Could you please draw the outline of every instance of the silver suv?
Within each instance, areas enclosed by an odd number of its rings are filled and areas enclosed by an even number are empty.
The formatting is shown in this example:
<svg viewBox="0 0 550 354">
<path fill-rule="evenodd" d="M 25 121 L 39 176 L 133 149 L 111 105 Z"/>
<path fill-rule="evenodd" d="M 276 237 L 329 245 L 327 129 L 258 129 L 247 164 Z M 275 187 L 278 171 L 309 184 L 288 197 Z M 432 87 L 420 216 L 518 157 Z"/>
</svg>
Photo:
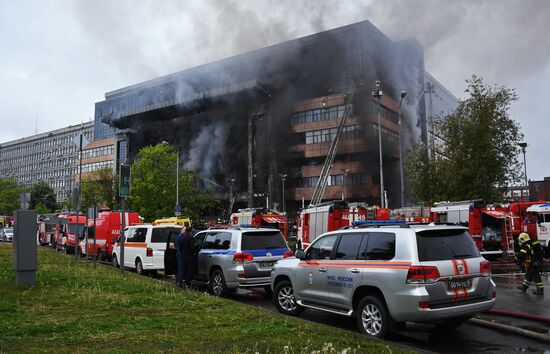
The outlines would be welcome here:
<svg viewBox="0 0 550 354">
<path fill-rule="evenodd" d="M 217 296 L 221 296 L 240 287 L 247 288 L 261 287 L 271 291 L 271 280 L 270 275 L 274 265 L 279 260 L 293 256 L 293 252 L 288 247 L 284 238 L 279 230 L 267 228 L 248 228 L 235 226 L 227 228 L 211 229 L 197 233 L 194 237 L 194 244 L 196 257 L 194 282 L 202 283 L 208 285 L 211 293 Z M 169 245 L 165 254 L 165 262 L 168 273 L 175 273 L 176 262 L 175 257 L 175 247 Z M 169 240 L 170 244 L 175 244 L 175 236 Z"/>
<path fill-rule="evenodd" d="M 359 331 L 373 337 L 383 338 L 391 331 L 404 327 L 406 321 L 438 323 L 439 328 L 454 329 L 475 314 L 489 309 L 495 305 L 496 287 L 491 277 L 490 264 L 479 253 L 466 228 L 451 226 L 392 224 L 367 224 L 360 226 L 327 233 L 320 236 L 305 251 L 297 250 L 295 258 L 278 261 L 271 275 L 274 304 L 281 313 L 297 316 L 307 307 L 346 316 L 356 316 Z"/>
</svg>

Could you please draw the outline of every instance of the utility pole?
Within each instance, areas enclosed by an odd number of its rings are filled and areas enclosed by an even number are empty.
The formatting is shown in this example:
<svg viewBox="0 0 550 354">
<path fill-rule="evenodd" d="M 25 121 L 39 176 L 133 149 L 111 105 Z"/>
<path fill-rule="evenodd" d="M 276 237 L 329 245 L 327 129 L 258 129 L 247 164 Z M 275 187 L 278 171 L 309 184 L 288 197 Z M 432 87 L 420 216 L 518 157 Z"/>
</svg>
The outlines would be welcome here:
<svg viewBox="0 0 550 354">
<path fill-rule="evenodd" d="M 385 208 L 385 194 L 383 170 L 383 161 L 382 144 L 382 140 L 381 136 L 382 136 L 381 118 L 380 114 L 381 98 L 383 96 L 383 92 L 380 88 L 380 82 L 378 79 L 375 84 L 376 88 L 372 93 L 373 97 L 377 98 L 378 103 L 377 110 L 378 132 L 379 151 L 380 183 L 380 192 L 381 208 Z"/>
<path fill-rule="evenodd" d="M 282 208 L 283 214 L 285 211 L 285 183 L 286 177 L 289 175 L 285 174 L 279 174 L 280 177 L 282 182 Z"/>
<path fill-rule="evenodd" d="M 527 173 L 526 162 L 526 147 L 529 145 L 525 142 L 520 142 L 522 143 L 518 143 L 518 144 L 522 149 L 524 160 L 524 171 L 525 185 L 527 189 L 529 189 Z"/>
<path fill-rule="evenodd" d="M 401 106 L 404 99 L 407 93 L 406 91 L 401 91 L 400 95 L 401 99 L 400 100 L 398 112 L 399 116 L 398 122 L 399 128 L 400 162 L 400 173 L 401 195 L 401 207 L 405 207 L 405 195 L 404 174 L 404 170 L 403 163 L 404 165 L 403 148 L 403 134 L 402 121 Z"/>
</svg>

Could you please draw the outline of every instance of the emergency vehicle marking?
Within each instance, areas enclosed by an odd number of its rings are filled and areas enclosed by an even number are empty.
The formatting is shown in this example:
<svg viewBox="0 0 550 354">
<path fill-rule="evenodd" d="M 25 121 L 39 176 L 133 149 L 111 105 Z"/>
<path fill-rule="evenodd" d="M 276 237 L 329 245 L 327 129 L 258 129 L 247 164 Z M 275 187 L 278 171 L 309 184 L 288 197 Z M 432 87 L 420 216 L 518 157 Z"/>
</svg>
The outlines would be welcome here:
<svg viewBox="0 0 550 354">
<path fill-rule="evenodd" d="M 327 276 L 327 285 L 329 286 L 343 288 L 353 288 L 353 278 L 348 276 L 329 276 L 331 275 Z"/>
<path fill-rule="evenodd" d="M 314 273 L 310 272 L 308 274 L 308 283 L 309 285 L 313 285 L 314 283 L 313 274 Z"/>
<path fill-rule="evenodd" d="M 366 261 L 362 262 L 352 261 L 337 261 L 329 260 L 313 261 L 310 260 L 306 261 L 301 261 L 298 266 L 305 267 L 319 267 L 321 266 L 329 268 L 378 268 L 399 269 L 403 269 L 408 270 L 411 264 L 410 262 L 388 262 Z"/>
<path fill-rule="evenodd" d="M 459 276 L 460 275 L 468 275 L 469 271 L 468 266 L 465 260 L 461 259 L 452 259 L 454 271 L 455 275 Z M 462 296 L 462 300 L 466 300 L 468 296 L 468 291 L 467 287 L 462 289 L 457 289 L 453 290 L 454 294 L 454 297 L 453 302 L 455 302 L 460 301 Z"/>
<path fill-rule="evenodd" d="M 142 243 L 126 242 L 125 245 L 125 247 L 143 248 L 147 248 L 148 246 L 148 244 L 146 243 Z M 120 242 L 116 245 L 120 247 Z"/>
</svg>

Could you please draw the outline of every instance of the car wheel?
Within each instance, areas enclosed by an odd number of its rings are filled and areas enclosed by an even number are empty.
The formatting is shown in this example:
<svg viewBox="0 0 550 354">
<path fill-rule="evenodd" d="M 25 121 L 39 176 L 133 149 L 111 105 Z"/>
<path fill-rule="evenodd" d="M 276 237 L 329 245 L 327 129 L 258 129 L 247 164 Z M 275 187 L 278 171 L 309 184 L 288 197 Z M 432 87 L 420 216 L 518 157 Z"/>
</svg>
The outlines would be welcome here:
<svg viewBox="0 0 550 354">
<path fill-rule="evenodd" d="M 217 269 L 211 274 L 210 279 L 210 291 L 213 295 L 218 296 L 222 296 L 226 294 L 227 290 L 222 270 Z"/>
<path fill-rule="evenodd" d="M 136 261 L 135 265 L 136 273 L 142 275 L 146 275 L 147 272 L 143 269 L 143 265 L 141 259 L 138 258 Z"/>
<path fill-rule="evenodd" d="M 112 263 L 115 268 L 119 268 L 119 264 L 118 261 L 117 256 L 118 255 L 114 254 L 112 256 Z"/>
<path fill-rule="evenodd" d="M 472 317 L 466 316 L 468 317 L 460 317 L 451 319 L 447 319 L 437 323 L 435 325 L 438 330 L 452 330 L 457 328 L 461 325 L 466 321 L 470 319 Z"/>
<path fill-rule="evenodd" d="M 360 332 L 369 336 L 382 339 L 388 334 L 388 331 L 390 319 L 385 304 L 377 296 L 367 296 L 362 299 L 357 308 L 357 323 Z"/>
<path fill-rule="evenodd" d="M 286 315 L 297 316 L 305 309 L 298 305 L 296 301 L 292 285 L 290 281 L 283 281 L 277 284 L 273 292 L 273 298 L 274 304 L 278 310 L 280 312 Z"/>
</svg>

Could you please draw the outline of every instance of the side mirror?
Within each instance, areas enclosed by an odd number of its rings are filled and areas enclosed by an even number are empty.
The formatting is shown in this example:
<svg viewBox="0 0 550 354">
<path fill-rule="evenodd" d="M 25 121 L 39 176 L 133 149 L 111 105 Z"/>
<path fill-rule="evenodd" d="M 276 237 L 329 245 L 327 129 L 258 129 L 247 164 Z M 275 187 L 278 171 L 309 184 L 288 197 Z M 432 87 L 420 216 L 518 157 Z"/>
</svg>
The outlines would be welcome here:
<svg viewBox="0 0 550 354">
<path fill-rule="evenodd" d="M 301 260 L 304 260 L 306 256 L 306 254 L 304 250 L 300 249 L 298 249 L 295 253 L 295 257 Z"/>
</svg>

